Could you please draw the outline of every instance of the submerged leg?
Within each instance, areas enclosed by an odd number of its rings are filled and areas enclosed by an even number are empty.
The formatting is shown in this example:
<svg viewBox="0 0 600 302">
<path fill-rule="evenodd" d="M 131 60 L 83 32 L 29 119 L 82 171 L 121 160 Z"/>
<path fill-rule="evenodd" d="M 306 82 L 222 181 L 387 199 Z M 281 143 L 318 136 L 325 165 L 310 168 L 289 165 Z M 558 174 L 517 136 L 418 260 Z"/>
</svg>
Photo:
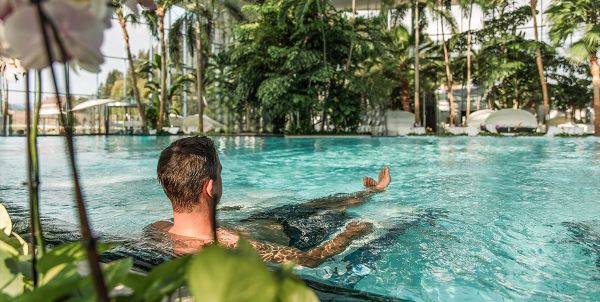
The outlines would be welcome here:
<svg viewBox="0 0 600 302">
<path fill-rule="evenodd" d="M 381 236 L 367 243 L 363 246 L 344 256 L 339 266 L 335 268 L 336 272 L 327 280 L 334 283 L 342 285 L 345 287 L 353 288 L 356 284 L 376 269 L 376 263 L 382 259 L 390 248 L 398 243 L 398 238 L 402 236 L 408 231 L 412 229 L 435 226 L 440 218 L 447 215 L 447 211 L 443 209 L 430 208 L 425 210 L 417 215 L 417 219 L 412 221 L 407 221 L 401 222 L 390 228 Z"/>
</svg>

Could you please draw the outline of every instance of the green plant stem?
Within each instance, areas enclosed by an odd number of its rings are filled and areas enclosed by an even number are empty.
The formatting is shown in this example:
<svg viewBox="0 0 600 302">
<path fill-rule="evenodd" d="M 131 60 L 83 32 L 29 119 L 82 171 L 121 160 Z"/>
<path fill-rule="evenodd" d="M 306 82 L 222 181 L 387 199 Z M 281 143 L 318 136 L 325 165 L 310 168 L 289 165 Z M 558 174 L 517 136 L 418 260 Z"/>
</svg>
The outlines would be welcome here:
<svg viewBox="0 0 600 302">
<path fill-rule="evenodd" d="M 53 23 L 47 17 L 44 13 L 40 1 L 34 2 L 37 7 L 44 45 L 48 60 L 54 89 L 60 117 L 60 121 L 63 126 L 64 130 L 75 193 L 80 223 L 80 228 L 83 239 L 83 244 L 86 251 L 87 258 L 98 301 L 107 302 L 109 301 L 107 288 L 99 264 L 99 257 L 96 248 L 96 240 L 92 234 L 79 181 L 79 178 L 74 149 L 72 122 L 72 112 L 67 112 L 68 118 L 65 120 L 61 104 L 56 74 L 52 63 L 54 61 L 49 39 L 49 33 L 45 30 L 48 26 L 52 32 L 52 36 L 55 37 L 60 52 L 61 58 L 66 58 L 66 52 L 57 30 Z M 65 89 L 67 108 L 71 108 L 70 103 L 68 68 L 65 63 Z"/>
<path fill-rule="evenodd" d="M 26 131 L 27 159 L 28 169 L 27 173 L 28 181 L 29 201 L 30 235 L 30 243 L 32 250 L 32 260 L 31 264 L 33 284 L 36 288 L 38 284 L 38 276 L 36 268 L 36 237 L 34 225 L 35 218 L 34 205 L 34 195 L 37 190 L 37 187 L 34 183 L 32 173 L 33 169 L 31 144 L 30 144 L 28 139 L 31 133 L 31 119 L 30 96 L 29 90 L 30 84 L 29 73 L 25 71 L 25 91 L 26 95 L 25 99 L 26 119 Z"/>
<path fill-rule="evenodd" d="M 39 118 L 42 100 L 42 80 L 41 71 L 36 71 L 36 78 L 37 85 L 36 90 L 36 104 L 34 113 L 33 122 L 29 136 L 29 142 L 30 154 L 32 165 L 33 182 L 32 187 L 34 189 L 33 194 L 33 200 L 31 209 L 34 219 L 32 222 L 34 230 L 37 247 L 37 255 L 40 257 L 44 255 L 45 251 L 45 243 L 44 243 L 42 227 L 40 217 L 41 217 L 39 207 L 39 171 L 38 150 L 37 141 Z"/>
</svg>

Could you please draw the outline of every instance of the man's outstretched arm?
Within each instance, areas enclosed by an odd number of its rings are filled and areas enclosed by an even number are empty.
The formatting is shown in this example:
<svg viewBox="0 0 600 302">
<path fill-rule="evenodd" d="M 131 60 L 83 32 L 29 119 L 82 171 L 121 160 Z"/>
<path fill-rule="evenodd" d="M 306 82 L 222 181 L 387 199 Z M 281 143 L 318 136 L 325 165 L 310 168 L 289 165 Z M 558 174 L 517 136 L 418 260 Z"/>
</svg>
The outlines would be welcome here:
<svg viewBox="0 0 600 302">
<path fill-rule="evenodd" d="M 349 194 L 338 195 L 315 199 L 305 203 L 306 206 L 317 208 L 345 208 L 359 205 L 367 201 L 370 196 L 375 193 L 384 192 L 391 181 L 390 168 L 387 166 L 380 171 L 377 182 L 372 177 L 363 176 L 363 183 L 365 190 Z"/>
<path fill-rule="evenodd" d="M 327 259 L 344 251 L 350 245 L 352 241 L 373 231 L 373 224 L 366 222 L 353 222 L 347 225 L 344 231 L 336 236 L 332 239 L 317 247 L 305 252 L 301 251 L 297 249 L 280 245 L 259 242 L 250 240 L 250 243 L 265 262 L 280 263 L 293 262 L 299 265 L 313 268 L 318 266 Z"/>
</svg>

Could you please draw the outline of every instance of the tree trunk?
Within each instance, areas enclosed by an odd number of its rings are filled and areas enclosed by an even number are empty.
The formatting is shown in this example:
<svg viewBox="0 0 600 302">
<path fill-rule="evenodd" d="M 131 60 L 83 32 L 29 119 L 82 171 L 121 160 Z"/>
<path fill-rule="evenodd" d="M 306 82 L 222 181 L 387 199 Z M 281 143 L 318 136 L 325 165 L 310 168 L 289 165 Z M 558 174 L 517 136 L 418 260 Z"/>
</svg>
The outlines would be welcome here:
<svg viewBox="0 0 600 302">
<path fill-rule="evenodd" d="M 246 104 L 245 121 L 245 131 L 247 132 L 251 132 L 251 109 L 249 104 Z"/>
<path fill-rule="evenodd" d="M 167 63 L 166 40 L 164 22 L 165 14 L 165 10 L 163 7 L 159 7 L 156 12 L 159 20 L 160 47 L 161 57 L 160 80 L 160 103 L 158 120 L 157 129 L 157 133 L 161 133 L 163 128 L 165 113 L 165 107 L 167 100 Z"/>
<path fill-rule="evenodd" d="M 444 24 L 441 20 L 441 29 L 443 46 L 444 56 L 444 60 L 446 75 L 447 96 L 450 104 L 450 127 L 455 125 L 456 112 L 455 111 L 455 101 L 453 93 L 453 86 L 452 88 L 453 83 L 452 76 L 450 68 L 450 62 L 448 48 L 445 38 L 444 31 Z M 442 18 L 442 16 L 439 17 Z"/>
<path fill-rule="evenodd" d="M 137 84 L 137 77 L 134 65 L 133 59 L 129 42 L 129 37 L 128 32 L 126 26 L 126 20 L 122 13 L 118 13 L 119 23 L 122 29 L 125 43 L 129 66 L 132 83 L 133 92 L 136 103 L 137 108 L 142 124 L 142 132 L 147 134 L 147 123 L 144 108 L 142 104 L 141 99 L 140 93 Z"/>
<path fill-rule="evenodd" d="M 470 115 L 471 111 L 471 79 L 472 75 L 471 58 L 471 52 L 472 44 L 471 46 L 472 37 L 471 28 L 471 24 L 473 5 L 473 1 L 471 1 L 469 14 L 468 21 L 467 47 L 467 52 L 466 56 L 467 64 L 467 71 L 466 104 L 466 119 L 468 119 Z"/>
<path fill-rule="evenodd" d="M 403 111 L 410 112 L 411 112 L 409 97 L 410 99 L 410 89 L 409 82 L 405 80 L 401 82 L 401 97 L 402 107 Z"/>
<path fill-rule="evenodd" d="M 9 134 L 9 120 L 8 122 L 9 117 L 8 113 L 9 109 L 8 96 L 8 89 L 7 80 L 3 78 L 2 83 L 3 87 L 2 100 L 2 111 L 3 115 L 2 124 L 2 131 L 1 135 L 4 136 L 8 136 Z"/>
<path fill-rule="evenodd" d="M 536 63 L 540 79 L 540 83 L 542 90 L 543 101 L 544 113 L 542 120 L 544 125 L 546 124 L 546 118 L 549 113 L 550 105 L 548 90 L 547 86 L 547 82 L 545 78 L 543 61 L 541 51 L 539 44 L 538 32 L 537 21 L 537 13 L 536 9 L 537 5 L 537 0 L 530 0 L 530 3 L 533 22 L 534 37 L 536 42 Z"/>
<path fill-rule="evenodd" d="M 415 84 L 414 97 L 415 111 L 414 109 L 415 117 L 415 123 L 420 125 L 421 120 L 420 115 L 420 98 L 419 94 L 420 86 L 420 77 L 419 73 L 420 67 L 420 57 L 419 44 L 420 46 L 419 37 L 420 33 L 419 18 L 419 12 L 418 1 L 415 1 L 414 20 L 414 25 L 415 43 L 414 47 L 415 59 Z"/>
<path fill-rule="evenodd" d="M 201 23 L 198 16 L 195 24 L 195 28 L 194 35 L 195 33 L 196 53 L 196 87 L 198 112 L 199 118 L 199 122 L 198 133 L 202 134 L 204 131 L 203 114 L 204 116 L 203 85 L 203 77 L 202 54 L 201 27 Z"/>
<path fill-rule="evenodd" d="M 352 7 L 351 26 L 351 30 L 354 34 L 355 24 L 356 4 L 356 0 L 352 0 L 352 4 L 351 2 Z M 347 61 L 346 66 L 346 71 L 349 71 L 353 50 L 354 38 L 350 40 L 349 52 Z"/>
<path fill-rule="evenodd" d="M 598 65 L 598 59 L 596 54 L 592 53 L 590 56 L 591 70 L 592 75 L 593 93 L 594 120 L 594 136 L 600 136 L 600 68 Z"/>
</svg>

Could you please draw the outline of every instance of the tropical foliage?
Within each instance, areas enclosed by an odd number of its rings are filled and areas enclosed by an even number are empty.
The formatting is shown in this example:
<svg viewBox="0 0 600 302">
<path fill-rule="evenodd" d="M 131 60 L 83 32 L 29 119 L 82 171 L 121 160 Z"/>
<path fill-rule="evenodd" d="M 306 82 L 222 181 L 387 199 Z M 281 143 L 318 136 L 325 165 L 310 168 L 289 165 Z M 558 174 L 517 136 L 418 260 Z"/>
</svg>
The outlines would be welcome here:
<svg viewBox="0 0 600 302">
<path fill-rule="evenodd" d="M 249 20 L 236 25 L 232 44 L 227 51 L 211 56 L 207 61 L 211 83 L 207 83 L 208 97 L 219 101 L 216 107 L 225 107 L 234 123 L 228 124 L 240 130 L 297 133 L 310 133 L 315 131 L 354 132 L 364 125 L 365 114 L 388 108 L 410 111 L 423 116 L 420 106 L 432 98 L 439 89 L 444 89 L 450 100 L 450 124 L 461 122 L 461 113 L 453 103 L 457 95 L 453 90 L 457 87 L 467 88 L 467 114 L 472 111 L 473 99 L 477 98 L 477 110 L 484 104 L 490 108 L 520 108 L 534 110 L 553 99 L 557 108 L 565 108 L 561 93 L 564 89 L 577 86 L 581 99 L 591 99 L 590 90 L 584 87 L 586 72 L 574 67 L 573 60 L 567 60 L 551 45 L 525 36 L 523 29 L 538 12 L 529 5 L 516 6 L 510 1 L 481 0 L 460 2 L 466 17 L 470 16 L 475 6 L 483 12 L 485 21 L 480 29 L 458 32 L 446 1 L 385 1 L 379 16 L 351 18 L 350 12 L 336 10 L 328 1 L 283 0 L 258 2 L 245 6 L 243 10 Z M 435 40 L 422 32 L 433 25 L 439 29 Z M 570 83 L 564 82 L 566 71 L 583 80 Z M 478 87 L 479 97 L 471 95 L 471 85 Z M 406 28 L 404 20 L 413 20 L 412 28 Z M 417 7 L 419 12 L 416 25 L 414 16 Z M 586 107 L 578 101 L 578 109 Z"/>
<path fill-rule="evenodd" d="M 342 12 L 336 11 L 328 1 L 305 1 L 289 0 L 281 2 L 275 0 L 243 7 L 251 21 L 237 26 L 234 43 L 227 54 L 232 65 L 234 90 L 231 96 L 236 107 L 247 112 L 245 119 L 249 120 L 251 110 L 261 116 L 265 122 L 264 127 L 269 131 L 280 133 L 286 130 L 297 133 L 313 132 L 317 124 L 322 130 L 345 131 L 355 131 L 359 125 L 362 108 L 378 105 L 389 96 L 389 87 L 382 75 L 380 55 L 384 49 L 382 29 L 385 25 L 380 18 L 356 18 L 354 27 Z M 381 85 L 375 89 L 374 84 L 377 80 Z M 367 97 L 378 89 L 382 90 Z"/>
<path fill-rule="evenodd" d="M 309 289 L 292 273 L 290 265 L 269 270 L 249 244 L 242 240 L 237 249 L 230 250 L 214 245 L 206 248 L 194 256 L 184 256 L 161 264 L 144 274 L 133 271 L 133 262 L 131 258 L 119 259 L 103 264 L 102 271 L 107 288 L 113 301 L 161 301 L 179 291 L 185 286 L 198 301 L 318 301 L 316 295 Z M 36 270 L 32 271 L 32 261 L 31 248 L 24 239 L 13 231 L 12 222 L 5 208 L 0 203 L 0 275 L 4 276 L 0 282 L 0 301 L 53 301 L 76 300 L 93 301 L 95 297 L 91 276 L 81 265 L 85 260 L 86 254 L 80 242 L 60 244 L 36 259 Z M 115 244 L 98 244 L 98 253 L 102 253 L 116 246 Z M 37 280 L 33 281 L 36 273 Z"/>
<path fill-rule="evenodd" d="M 568 0 L 560 1 L 554 0 L 547 12 L 550 21 L 552 25 L 550 33 L 551 38 L 557 45 L 564 42 L 569 37 L 577 39 L 570 46 L 568 50 L 568 57 L 574 64 L 588 64 L 592 78 L 593 104 L 595 115 L 595 119 L 594 126 L 596 135 L 600 135 L 600 92 L 600 67 L 598 64 L 598 52 L 600 49 L 600 2 L 593 0 Z"/>
<path fill-rule="evenodd" d="M 56 15 L 49 15 L 38 1 L 34 7 L 39 14 L 34 17 L 41 25 L 38 33 L 46 43 L 37 46 L 41 48 L 42 60 L 29 62 L 26 67 L 49 67 L 61 124 L 64 130 L 70 171 L 72 176 L 76 206 L 81 230 L 81 241 L 63 244 L 50 248 L 45 244 L 39 209 L 39 172 L 37 142 L 37 124 L 39 120 L 42 91 L 37 87 L 34 111 L 29 98 L 31 94 L 30 71 L 25 71 L 26 112 L 27 180 L 29 195 L 29 244 L 13 231 L 12 222 L 4 206 L 0 206 L 0 301 L 63 301 L 67 300 L 86 301 L 160 301 L 186 284 L 196 300 L 231 301 L 232 295 L 243 300 L 276 301 L 297 299 L 316 302 L 316 295 L 291 273 L 291 266 L 278 267 L 273 271 L 268 270 L 250 246 L 242 240 L 236 250 L 227 250 L 216 245 L 207 248 L 193 257 L 182 257 L 163 263 L 144 275 L 132 272 L 132 258 L 124 258 L 101 265 L 99 255 L 114 245 L 97 242 L 91 229 L 80 182 L 73 137 L 73 117 L 71 111 L 62 112 L 60 93 L 64 91 L 67 108 L 72 108 L 67 64 L 64 69 L 65 89 L 59 89 L 54 63 L 70 58 L 62 39 L 57 39 L 60 32 L 50 25 Z M 49 40 L 56 43 L 59 54 L 56 58 L 50 46 Z M 41 70 L 36 70 L 37 83 L 41 85 Z M 144 65 L 152 66 L 165 64 L 155 60 Z M 168 95 L 166 89 L 160 85 L 160 95 Z M 90 60 L 86 64 L 94 64 L 93 57 L 81 57 Z M 12 54 L 21 58 L 24 53 L 17 51 Z M 245 291 L 230 290 L 243 285 Z M 94 3 L 103 7 L 106 3 L 100 2 Z M 97 19 L 91 19 L 89 23 L 95 23 Z M 89 68 L 98 68 L 97 63 Z M 45 31 L 49 27 L 53 32 Z M 64 10 L 72 11 L 73 7 Z"/>
</svg>

